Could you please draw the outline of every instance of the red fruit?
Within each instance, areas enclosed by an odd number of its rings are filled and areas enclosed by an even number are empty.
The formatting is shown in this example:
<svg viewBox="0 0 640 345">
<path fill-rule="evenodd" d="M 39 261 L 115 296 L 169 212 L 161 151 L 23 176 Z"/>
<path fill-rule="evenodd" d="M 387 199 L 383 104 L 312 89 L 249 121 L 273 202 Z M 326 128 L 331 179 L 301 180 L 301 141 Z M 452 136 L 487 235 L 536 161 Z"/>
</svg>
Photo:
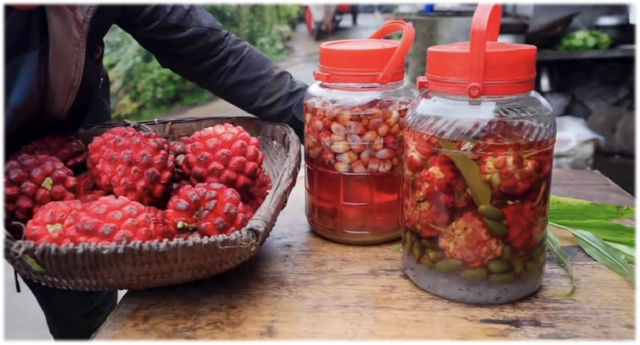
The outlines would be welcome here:
<svg viewBox="0 0 640 345">
<path fill-rule="evenodd" d="M 0 175 L 0 185 L 2 189 L 3 191 L 7 182 L 7 178 L 2 175 Z M 5 194 L 3 193 L 1 194 L 0 195 L 0 210 L 2 210 L 4 211 L 4 199 L 2 198 L 2 194 Z M 4 216 L 4 212 L 2 213 Z"/>
<path fill-rule="evenodd" d="M 166 214 L 168 224 L 171 229 L 180 233 L 197 231 L 202 236 L 214 236 L 224 234 L 228 235 L 241 230 L 245 226 L 252 215 L 249 207 L 242 203 L 240 194 L 235 190 L 218 183 L 202 183 L 195 186 L 185 186 L 178 190 L 170 200 L 167 207 Z"/>
<path fill-rule="evenodd" d="M 415 182 L 415 187 L 411 188 L 411 182 L 405 180 L 404 187 L 404 193 L 410 197 L 404 197 L 403 212 L 404 226 L 413 231 L 417 232 L 423 237 L 435 237 L 440 233 L 439 229 L 446 227 L 450 221 L 449 211 L 444 203 L 440 199 L 428 198 L 423 191 L 426 184 L 419 181 Z"/>
<path fill-rule="evenodd" d="M 534 249 L 540 241 L 540 236 L 544 233 L 547 223 L 546 218 L 542 217 L 540 211 L 534 207 L 531 202 L 525 202 L 506 206 L 502 210 L 505 216 L 508 232 L 505 240 L 515 249 L 528 252 Z"/>
<path fill-rule="evenodd" d="M 447 231 L 442 233 L 439 238 L 439 245 L 445 252 L 447 257 L 458 259 L 465 263 L 467 267 L 477 267 L 486 265 L 487 263 L 501 255 L 503 249 L 503 245 L 500 239 L 494 237 L 490 234 L 483 221 L 476 212 L 467 212 L 461 217 L 455 220 L 447 229 Z"/>
<path fill-rule="evenodd" d="M 469 205 L 471 197 L 467 191 L 468 187 L 464 179 L 451 159 L 445 156 L 434 156 L 429 159 L 429 168 L 420 173 L 419 178 L 422 183 L 418 184 L 417 192 L 429 201 L 438 203 L 450 208 L 463 208 Z"/>
<path fill-rule="evenodd" d="M 50 136 L 34 141 L 22 147 L 18 153 L 12 157 L 16 157 L 21 154 L 40 155 L 54 156 L 59 159 L 68 167 L 72 169 L 84 166 L 88 155 L 85 145 L 79 140 L 70 136 L 54 135 L 56 136 Z"/>
<path fill-rule="evenodd" d="M 87 164 L 99 188 L 108 193 L 112 192 L 117 196 L 125 196 L 129 199 L 148 205 L 159 205 L 168 197 L 172 187 L 172 179 L 174 171 L 174 158 L 169 152 L 169 143 L 166 139 L 158 137 L 155 133 L 141 132 L 129 127 L 118 127 L 110 130 L 100 136 L 94 138 L 93 142 L 89 145 L 89 157 Z"/>
<path fill-rule="evenodd" d="M 254 212 L 260 207 L 266 198 L 268 192 L 272 187 L 271 183 L 271 179 L 267 173 L 263 172 L 258 178 L 255 185 L 246 192 L 242 194 L 242 199 L 243 203 L 247 204 Z"/>
<path fill-rule="evenodd" d="M 90 173 L 85 173 L 77 176 L 78 185 L 77 189 L 75 193 L 77 199 L 84 203 L 89 202 L 95 201 L 107 194 L 97 189 L 96 183 L 94 182 L 93 177 Z"/>
<path fill-rule="evenodd" d="M 173 229 L 168 226 L 166 215 L 166 211 L 153 207 L 148 207 L 147 212 L 151 218 L 153 226 L 153 232 L 157 235 L 160 240 L 167 239 L 172 240 L 177 234 Z"/>
<path fill-rule="evenodd" d="M 83 204 L 82 210 L 76 215 L 75 226 L 70 228 L 70 233 L 74 241 L 80 243 L 84 242 L 104 244 L 113 243 L 121 243 L 125 241 L 128 243 L 139 241 L 145 242 L 154 240 L 158 237 L 154 232 L 154 226 L 145 206 L 137 202 L 122 196 L 117 197 L 111 195 L 103 197 L 92 203 Z"/>
<path fill-rule="evenodd" d="M 259 140 L 248 133 L 240 127 L 229 124 L 224 124 L 206 128 L 193 134 L 185 156 L 183 167 L 185 172 L 190 178 L 193 183 L 221 183 L 242 193 L 255 185 L 258 178 L 263 171 L 264 156 L 260 149 Z"/>
<path fill-rule="evenodd" d="M 183 164 L 188 144 L 192 141 L 190 137 L 182 137 L 177 140 L 170 143 L 170 147 L 169 151 L 175 158 L 175 164 L 176 168 L 174 178 L 176 181 L 180 181 L 186 177 L 183 170 Z"/>
<path fill-rule="evenodd" d="M 483 155 L 480 161 L 480 168 L 483 179 L 500 192 L 508 194 L 521 194 L 529 190 L 538 177 L 538 161 L 530 159 L 524 159 L 521 153 L 506 149 L 499 149 L 489 154 Z"/>
<path fill-rule="evenodd" d="M 77 188 L 77 181 L 70 169 L 66 167 L 59 159 L 51 156 L 22 154 L 8 161 L 5 167 L 5 208 L 16 220 L 26 222 L 41 206 L 53 201 L 62 201 L 74 199 L 73 191 Z"/>
<path fill-rule="evenodd" d="M 456 182 L 462 178 L 457 168 L 449 157 L 445 156 L 434 156 L 429 159 L 429 169 L 425 170 L 420 174 L 421 180 L 422 180 L 430 185 L 435 187 L 444 192 L 452 192 L 456 184 Z"/>
<path fill-rule="evenodd" d="M 34 217 L 26 224 L 24 236 L 27 241 L 33 241 L 39 244 L 53 243 L 61 245 L 73 242 L 69 236 L 68 228 L 73 224 L 72 217 L 79 212 L 82 206 L 81 202 L 77 200 L 70 200 L 68 201 L 51 202 L 41 207 L 34 215 Z"/>
<path fill-rule="evenodd" d="M 405 160 L 405 165 L 406 169 L 410 171 L 415 173 L 419 172 L 423 170 L 425 165 L 425 162 L 418 153 L 414 152 L 408 154 Z"/>
</svg>

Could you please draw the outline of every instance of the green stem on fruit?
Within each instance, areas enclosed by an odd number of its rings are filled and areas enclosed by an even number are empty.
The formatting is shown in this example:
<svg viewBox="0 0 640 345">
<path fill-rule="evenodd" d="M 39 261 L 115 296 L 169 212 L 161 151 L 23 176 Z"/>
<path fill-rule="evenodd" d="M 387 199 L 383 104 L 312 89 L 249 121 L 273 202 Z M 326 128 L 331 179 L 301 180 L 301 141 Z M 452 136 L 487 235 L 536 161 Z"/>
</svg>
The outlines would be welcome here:
<svg viewBox="0 0 640 345">
<path fill-rule="evenodd" d="M 197 229 L 197 225 L 193 224 L 188 224 L 182 221 L 179 221 L 177 224 L 177 228 L 181 230 L 185 230 L 193 232 L 194 231 Z"/>
<path fill-rule="evenodd" d="M 472 197 L 477 206 L 484 205 L 489 205 L 491 200 L 491 190 L 489 184 L 482 179 L 480 168 L 475 162 L 468 157 L 455 151 L 459 150 L 449 141 L 445 139 L 439 139 L 439 144 L 445 149 L 445 153 L 454 163 L 462 175 L 468 186 Z"/>
<path fill-rule="evenodd" d="M 53 181 L 51 177 L 50 177 L 45 178 L 45 179 L 41 185 L 41 187 L 42 187 L 48 191 L 52 191 L 51 190 L 53 186 Z"/>
</svg>

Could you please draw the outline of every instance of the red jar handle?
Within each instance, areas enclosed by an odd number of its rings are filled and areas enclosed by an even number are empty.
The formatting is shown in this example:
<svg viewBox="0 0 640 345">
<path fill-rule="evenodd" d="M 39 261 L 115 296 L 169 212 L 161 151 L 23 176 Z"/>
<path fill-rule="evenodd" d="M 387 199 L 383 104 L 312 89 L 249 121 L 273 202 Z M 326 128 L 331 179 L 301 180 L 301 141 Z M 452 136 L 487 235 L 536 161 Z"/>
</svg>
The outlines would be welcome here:
<svg viewBox="0 0 640 345">
<path fill-rule="evenodd" d="M 397 65 L 404 61 L 412 46 L 415 38 L 415 30 L 412 25 L 403 21 L 397 20 L 388 22 L 384 25 L 376 32 L 369 37 L 369 39 L 382 39 L 391 34 L 398 32 L 402 32 L 403 34 L 402 38 L 396 50 L 378 78 L 378 83 L 384 85 L 388 83 L 390 79 L 396 71 L 395 69 Z"/>
<path fill-rule="evenodd" d="M 486 48 L 486 42 L 497 41 L 500 29 L 502 13 L 500 4 L 494 4 L 480 3 L 477 7 L 472 20 L 470 39 L 470 65 L 467 92 L 470 98 L 479 98 L 483 93 L 484 67 Z"/>
</svg>

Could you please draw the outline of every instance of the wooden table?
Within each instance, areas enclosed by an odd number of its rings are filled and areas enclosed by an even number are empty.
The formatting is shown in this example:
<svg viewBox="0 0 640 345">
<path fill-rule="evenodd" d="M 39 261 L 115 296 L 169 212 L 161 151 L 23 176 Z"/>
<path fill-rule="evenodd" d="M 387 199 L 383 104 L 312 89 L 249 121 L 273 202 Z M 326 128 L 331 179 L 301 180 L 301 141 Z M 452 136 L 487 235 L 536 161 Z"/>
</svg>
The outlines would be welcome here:
<svg viewBox="0 0 640 345">
<path fill-rule="evenodd" d="M 565 271 L 550 257 L 544 279 L 544 287 L 534 296 L 517 303 L 499 306 L 472 306 L 448 301 L 434 296 L 416 287 L 400 271 L 400 253 L 393 249 L 400 242 L 368 247 L 347 246 L 331 243 L 312 234 L 305 219 L 304 202 L 304 175 L 302 170 L 297 184 L 266 245 L 257 257 L 231 272 L 204 282 L 149 291 L 131 291 L 126 294 L 113 314 L 96 335 L 96 339 L 355 339 L 497 339 L 635 339 L 635 290 L 630 283 L 590 258 L 578 248 L 569 236 L 562 236 L 562 242 L 573 259 L 578 291 L 572 299 L 557 298 L 555 294 L 568 291 L 570 283 Z M 634 206 L 634 199 L 599 173 L 586 171 L 556 170 L 553 176 L 552 194 L 601 202 Z"/>
</svg>

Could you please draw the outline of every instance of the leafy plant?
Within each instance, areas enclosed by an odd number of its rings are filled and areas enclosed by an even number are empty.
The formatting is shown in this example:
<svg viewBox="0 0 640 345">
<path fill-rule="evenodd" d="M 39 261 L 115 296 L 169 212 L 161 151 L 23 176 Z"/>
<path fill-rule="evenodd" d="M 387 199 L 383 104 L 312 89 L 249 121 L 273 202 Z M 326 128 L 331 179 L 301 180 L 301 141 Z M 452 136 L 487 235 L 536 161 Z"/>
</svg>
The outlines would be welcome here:
<svg viewBox="0 0 640 345">
<path fill-rule="evenodd" d="M 560 51 L 583 51 L 597 49 L 606 49 L 610 47 L 612 43 L 611 38 L 605 33 L 599 31 L 582 29 L 568 34 L 563 38 L 558 48 Z"/>
<path fill-rule="evenodd" d="M 129 35 L 117 27 L 113 27 L 105 38 L 105 52 L 104 63 L 109 72 L 111 83 L 111 101 L 113 118 L 141 120 L 155 117 L 178 105 L 193 105 L 213 99 L 213 95 L 169 70 L 162 68 L 154 56 L 143 48 Z M 299 5 L 207 5 L 203 7 L 214 16 L 227 30 L 251 44 L 275 61 L 280 61 L 286 57 L 287 49 L 284 42 L 292 37 L 291 23 L 296 23 L 301 9 Z"/>
<path fill-rule="evenodd" d="M 578 243 L 583 250 L 595 260 L 604 265 L 611 270 L 635 283 L 635 275 L 633 266 L 635 262 L 635 227 L 611 222 L 615 220 L 633 217 L 635 213 L 635 208 L 615 205 L 594 203 L 582 200 L 552 196 L 550 202 L 549 225 L 553 227 L 571 232 L 576 238 Z M 554 253 L 554 257 L 561 263 L 565 261 Z M 573 278 L 572 272 L 568 270 L 569 274 Z"/>
</svg>

